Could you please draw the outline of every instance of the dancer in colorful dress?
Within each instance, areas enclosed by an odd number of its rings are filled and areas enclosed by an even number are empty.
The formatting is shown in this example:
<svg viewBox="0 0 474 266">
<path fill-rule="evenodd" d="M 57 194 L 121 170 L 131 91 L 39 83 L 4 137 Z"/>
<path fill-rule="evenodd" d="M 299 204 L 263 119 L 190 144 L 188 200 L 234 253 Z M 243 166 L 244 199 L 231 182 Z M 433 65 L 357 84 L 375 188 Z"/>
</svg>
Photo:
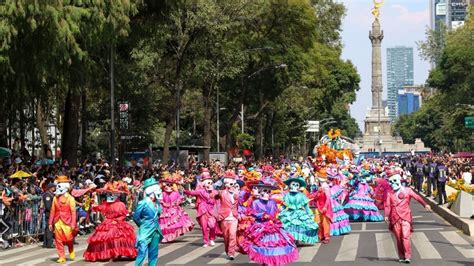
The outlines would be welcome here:
<svg viewBox="0 0 474 266">
<path fill-rule="evenodd" d="M 327 174 L 325 169 L 320 169 L 317 173 L 319 183 L 319 187 L 316 193 L 313 194 L 312 197 L 316 203 L 316 211 L 317 221 L 319 226 L 318 231 L 318 235 L 323 244 L 328 244 L 330 240 L 330 226 L 332 222 L 333 212 L 331 202 L 330 188 L 327 182 Z"/>
<path fill-rule="evenodd" d="M 178 185 L 182 183 L 182 178 L 176 174 L 172 175 L 168 172 L 164 172 L 160 181 L 162 186 L 163 198 L 159 201 L 162 208 L 162 212 L 159 219 L 160 226 L 163 236 L 162 242 L 164 243 L 173 241 L 180 236 L 192 230 L 194 226 L 194 224 L 189 216 L 180 205 L 185 201 L 178 191 Z"/>
<path fill-rule="evenodd" d="M 318 240 L 318 224 L 313 219 L 313 214 L 308 205 L 309 199 L 299 190 L 306 187 L 306 183 L 302 177 L 292 177 L 283 182 L 289 187 L 289 192 L 284 195 L 283 200 L 283 208 L 278 217 L 282 223 L 285 230 L 292 234 L 295 240 L 298 241 L 309 244 L 315 244 Z"/>
<path fill-rule="evenodd" d="M 126 216 L 128 213 L 126 206 L 119 199 L 121 193 L 126 193 L 129 191 L 110 188 L 106 190 L 99 190 L 100 193 L 106 193 L 106 200 L 99 205 L 93 207 L 93 212 L 100 212 L 105 216 L 105 220 L 101 224 L 97 226 L 95 231 L 92 236 L 88 238 L 88 246 L 83 256 L 86 261 L 101 261 L 114 260 L 123 257 L 130 259 L 134 259 L 137 255 L 137 251 L 135 247 L 136 241 L 136 236 L 132 225 L 125 221 Z"/>
<path fill-rule="evenodd" d="M 139 202 L 133 216 L 133 220 L 139 226 L 136 245 L 138 253 L 135 263 L 135 266 L 142 266 L 147 256 L 148 256 L 148 266 L 156 266 L 158 261 L 159 243 L 163 237 L 158 220 L 161 212 L 161 208 L 158 200 L 162 197 L 161 187 L 153 176 L 144 181 L 143 187 L 144 193 L 144 199 Z"/>
<path fill-rule="evenodd" d="M 218 193 L 213 188 L 213 182 L 212 178 L 208 172 L 203 172 L 201 176 L 201 181 L 197 189 L 193 191 L 189 190 L 185 190 L 185 194 L 196 197 L 197 214 L 196 218 L 202 230 L 202 234 L 204 242 L 203 247 L 214 246 L 215 244 L 216 231 L 217 223 L 215 211 L 215 197 Z"/>
<path fill-rule="evenodd" d="M 399 262 L 407 264 L 411 262 L 411 235 L 413 230 L 412 221 L 412 213 L 410 207 L 410 199 L 414 199 L 424 206 L 427 211 L 431 211 L 430 206 L 426 204 L 420 196 L 413 192 L 411 188 L 402 186 L 401 181 L 401 176 L 397 174 L 393 174 L 389 179 L 392 190 L 388 192 L 384 206 L 385 206 L 385 222 L 389 223 L 389 227 L 396 239 L 399 258 Z"/>
<path fill-rule="evenodd" d="M 247 229 L 243 243 L 243 248 L 248 255 L 250 260 L 268 266 L 274 266 L 285 265 L 297 261 L 299 254 L 292 235 L 283 230 L 281 222 L 277 220 L 278 208 L 275 201 L 270 198 L 271 191 L 277 189 L 277 185 L 275 181 L 270 178 L 266 178 L 258 184 L 252 186 L 258 188 L 260 194 L 259 198 L 254 200 L 248 211 L 257 221 Z"/>
<path fill-rule="evenodd" d="M 56 187 L 55 196 L 53 200 L 52 206 L 48 223 L 49 225 L 49 229 L 54 232 L 56 249 L 59 257 L 57 261 L 59 263 L 65 263 L 66 261 L 64 245 L 67 245 L 70 259 L 74 260 L 75 256 L 74 247 L 73 248 L 75 234 L 77 234 L 77 220 L 75 199 L 68 193 L 70 186 L 70 182 L 71 182 L 67 176 L 58 176 L 56 179 Z"/>
<path fill-rule="evenodd" d="M 330 235 L 335 236 L 346 234 L 351 231 L 351 227 L 349 221 L 349 215 L 345 214 L 344 208 L 342 204 L 346 196 L 346 192 L 344 188 L 339 185 L 341 177 L 336 168 L 332 168 L 328 170 L 328 175 L 331 197 L 331 202 L 333 213 L 333 217 L 332 222 L 330 226 L 331 230 Z"/>
<path fill-rule="evenodd" d="M 371 175 L 367 170 L 362 170 L 357 178 L 357 182 L 356 189 L 350 194 L 348 203 L 344 207 L 346 212 L 349 216 L 350 220 L 355 221 L 370 221 L 374 222 L 383 221 L 383 217 L 380 213 L 378 209 L 375 205 L 374 201 L 371 197 L 372 191 L 371 187 L 367 184 L 367 178 Z"/>
</svg>

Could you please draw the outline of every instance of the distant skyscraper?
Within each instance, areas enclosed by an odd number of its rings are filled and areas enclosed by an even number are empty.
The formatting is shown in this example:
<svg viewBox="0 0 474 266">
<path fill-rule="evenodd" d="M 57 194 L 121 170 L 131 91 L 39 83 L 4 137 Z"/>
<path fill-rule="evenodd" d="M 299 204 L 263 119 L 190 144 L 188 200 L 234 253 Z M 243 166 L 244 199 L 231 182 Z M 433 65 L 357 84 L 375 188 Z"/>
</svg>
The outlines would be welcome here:
<svg viewBox="0 0 474 266">
<path fill-rule="evenodd" d="M 447 26 L 448 29 L 454 29 L 458 27 L 463 25 L 465 20 L 469 13 L 469 6 L 473 4 L 474 1 L 470 0 L 430 0 L 430 24 L 432 29 L 437 30 L 439 29 L 441 23 Z"/>
<path fill-rule="evenodd" d="M 398 90 L 398 116 L 409 114 L 416 111 L 421 107 L 422 101 L 422 87 L 420 86 L 404 86 L 403 89 Z"/>
<path fill-rule="evenodd" d="M 387 103 L 391 122 L 394 122 L 398 115 L 398 91 L 404 87 L 402 86 L 412 86 L 414 83 L 414 77 L 413 48 L 411 47 L 398 46 L 391 48 L 387 48 Z"/>
</svg>

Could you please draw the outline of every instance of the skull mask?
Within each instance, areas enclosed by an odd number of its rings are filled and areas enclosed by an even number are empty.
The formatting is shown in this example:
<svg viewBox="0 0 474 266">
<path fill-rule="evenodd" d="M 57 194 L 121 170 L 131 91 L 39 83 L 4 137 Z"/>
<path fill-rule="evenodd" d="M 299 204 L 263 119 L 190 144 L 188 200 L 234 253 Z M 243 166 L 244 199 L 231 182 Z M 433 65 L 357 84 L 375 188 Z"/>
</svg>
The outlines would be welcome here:
<svg viewBox="0 0 474 266">
<path fill-rule="evenodd" d="M 259 198 L 260 196 L 260 192 L 258 187 L 256 186 L 255 185 L 252 189 L 252 194 L 255 198 Z"/>
<path fill-rule="evenodd" d="M 393 175 L 389 178 L 389 182 L 392 188 L 395 192 L 398 192 L 401 188 L 401 176 L 397 174 L 394 175 Z"/>
<path fill-rule="evenodd" d="M 292 181 L 290 184 L 290 189 L 289 187 L 290 192 L 299 192 L 300 186 L 299 182 Z"/>
<path fill-rule="evenodd" d="M 225 188 L 228 190 L 233 190 L 235 187 L 236 182 L 235 179 L 229 178 L 225 178 L 224 180 Z"/>
<path fill-rule="evenodd" d="M 259 190 L 260 195 L 260 199 L 261 199 L 266 201 L 270 199 L 270 197 L 271 189 L 267 187 L 260 187 Z"/>
<path fill-rule="evenodd" d="M 67 193 L 70 187 L 70 184 L 68 183 L 59 183 L 56 185 L 56 189 L 55 194 L 58 195 L 62 195 L 66 193 L 66 191 Z"/>
<path fill-rule="evenodd" d="M 107 202 L 112 203 L 110 202 L 115 202 L 117 200 L 118 196 L 119 195 L 115 194 L 109 193 L 111 194 L 107 194 L 106 199 Z"/>
<path fill-rule="evenodd" d="M 162 191 L 159 185 L 157 184 L 149 187 L 145 188 L 144 193 L 145 191 L 145 195 L 153 199 L 159 200 L 162 199 Z"/>
<path fill-rule="evenodd" d="M 164 186 L 164 191 L 167 192 L 172 192 L 173 190 L 173 184 L 168 182 L 165 182 L 163 186 Z"/>
<path fill-rule="evenodd" d="M 211 179 L 207 179 L 203 181 L 202 182 L 204 187 L 206 191 L 211 191 L 213 188 L 213 181 Z"/>
</svg>

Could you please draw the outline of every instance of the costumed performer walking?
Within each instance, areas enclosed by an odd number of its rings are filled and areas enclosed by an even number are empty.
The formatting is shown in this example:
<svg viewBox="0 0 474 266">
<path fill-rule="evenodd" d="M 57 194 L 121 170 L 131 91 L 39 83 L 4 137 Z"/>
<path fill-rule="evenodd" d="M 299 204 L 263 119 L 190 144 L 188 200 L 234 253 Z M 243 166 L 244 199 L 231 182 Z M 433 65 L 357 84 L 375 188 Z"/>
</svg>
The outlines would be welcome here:
<svg viewBox="0 0 474 266">
<path fill-rule="evenodd" d="M 236 178 L 236 174 L 231 170 L 229 170 L 224 173 L 224 183 L 225 189 L 219 192 L 218 196 L 220 204 L 220 208 L 218 210 L 218 221 L 220 225 L 223 235 L 225 246 L 225 251 L 229 260 L 234 260 L 237 247 L 237 240 L 238 212 L 238 208 L 237 208 L 239 196 L 239 192 L 235 190 Z"/>
<path fill-rule="evenodd" d="M 159 243 L 163 237 L 158 220 L 161 212 L 161 208 L 159 202 L 159 200 L 162 196 L 160 185 L 153 176 L 144 181 L 143 187 L 144 193 L 144 199 L 139 202 L 133 217 L 134 222 L 139 226 L 136 245 L 138 253 L 135 263 L 136 266 L 142 266 L 148 254 L 148 266 L 156 266 L 158 261 Z"/>
<path fill-rule="evenodd" d="M 270 198 L 272 190 L 278 189 L 278 184 L 269 176 L 255 185 L 248 185 L 259 190 L 260 197 L 255 199 L 249 209 L 247 210 L 248 214 L 253 216 L 257 220 L 246 231 L 242 245 L 244 250 L 252 261 L 260 263 L 267 266 L 274 266 L 285 265 L 294 262 L 298 259 L 299 254 L 292 235 L 284 230 L 281 223 L 276 217 L 279 211 L 276 202 Z"/>
<path fill-rule="evenodd" d="M 187 195 L 194 196 L 196 197 L 197 214 L 196 218 L 202 230 L 202 235 L 204 243 L 203 247 L 214 246 L 215 244 L 217 221 L 214 208 L 216 200 L 215 199 L 217 192 L 213 187 L 213 180 L 208 172 L 203 172 L 201 176 L 201 180 L 196 190 L 186 190 L 183 192 Z"/>
<path fill-rule="evenodd" d="M 299 190 L 306 187 L 306 183 L 302 177 L 291 177 L 283 182 L 289 187 L 289 192 L 284 195 L 282 209 L 278 217 L 283 224 L 283 228 L 291 234 L 295 240 L 305 243 L 312 244 L 316 243 L 318 240 L 318 224 L 313 219 L 313 214 L 308 205 L 309 201 L 308 197 Z"/>
<path fill-rule="evenodd" d="M 127 194 L 128 190 L 127 186 L 121 186 L 122 189 L 118 188 L 108 187 L 108 189 L 98 190 L 99 193 L 106 193 L 106 200 L 99 205 L 92 208 L 94 212 L 100 212 L 105 216 L 105 220 L 101 224 L 97 226 L 95 232 L 88 238 L 88 246 L 83 256 L 88 261 L 99 261 L 114 260 L 122 257 L 126 257 L 133 260 L 137 255 L 137 251 L 135 247 L 136 241 L 136 236 L 132 225 L 125 221 L 125 219 L 128 213 L 126 206 L 119 198 L 122 193 Z"/>
<path fill-rule="evenodd" d="M 162 208 L 162 212 L 159 218 L 160 227 L 163 234 L 162 242 L 164 243 L 173 241 L 180 236 L 192 230 L 194 226 L 194 224 L 189 216 L 180 205 L 184 202 L 183 196 L 178 191 L 178 185 L 182 184 L 182 177 L 175 173 L 172 176 L 169 172 L 165 171 L 162 175 L 160 182 L 161 182 L 163 194 L 160 203 Z"/>
<path fill-rule="evenodd" d="M 411 188 L 401 186 L 401 177 L 399 174 L 395 174 L 388 178 L 393 191 L 388 192 L 384 206 L 385 208 L 385 222 L 389 223 L 389 227 L 396 239 L 400 263 L 411 263 L 411 243 L 410 241 L 413 230 L 412 219 L 412 213 L 410 207 L 410 199 L 414 199 L 424 206 L 426 210 L 430 211 L 431 210 L 430 206 L 426 204 L 420 196 L 413 192 Z"/>
<path fill-rule="evenodd" d="M 67 245 L 70 259 L 74 260 L 75 256 L 74 247 L 73 248 L 75 234 L 77 234 L 77 220 L 75 199 L 69 194 L 70 184 L 70 179 L 66 176 L 58 176 L 55 181 L 57 182 L 55 194 L 52 205 L 48 223 L 49 225 L 49 230 L 54 231 L 56 249 L 59 257 L 57 261 L 58 263 L 62 263 L 66 262 L 64 247 L 64 245 Z"/>
</svg>

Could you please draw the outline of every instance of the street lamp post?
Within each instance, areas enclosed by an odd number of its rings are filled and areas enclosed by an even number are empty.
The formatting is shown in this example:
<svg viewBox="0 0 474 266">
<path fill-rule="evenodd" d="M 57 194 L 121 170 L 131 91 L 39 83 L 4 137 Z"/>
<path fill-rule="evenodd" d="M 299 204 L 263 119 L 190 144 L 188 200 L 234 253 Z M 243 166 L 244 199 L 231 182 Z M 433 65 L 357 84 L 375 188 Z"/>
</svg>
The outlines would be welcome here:
<svg viewBox="0 0 474 266">
<path fill-rule="evenodd" d="M 217 152 L 220 152 L 220 111 L 219 94 L 219 88 L 217 85 L 217 91 L 216 108 L 217 113 L 216 134 L 217 148 Z"/>
<path fill-rule="evenodd" d="M 110 113 L 111 121 L 111 152 L 110 150 L 111 155 L 112 175 L 114 174 L 115 164 L 115 150 L 114 152 L 115 144 L 115 130 L 114 109 L 114 105 L 115 101 L 114 96 L 114 49 L 113 45 L 111 45 L 110 52 L 110 99 L 111 115 Z"/>
</svg>

